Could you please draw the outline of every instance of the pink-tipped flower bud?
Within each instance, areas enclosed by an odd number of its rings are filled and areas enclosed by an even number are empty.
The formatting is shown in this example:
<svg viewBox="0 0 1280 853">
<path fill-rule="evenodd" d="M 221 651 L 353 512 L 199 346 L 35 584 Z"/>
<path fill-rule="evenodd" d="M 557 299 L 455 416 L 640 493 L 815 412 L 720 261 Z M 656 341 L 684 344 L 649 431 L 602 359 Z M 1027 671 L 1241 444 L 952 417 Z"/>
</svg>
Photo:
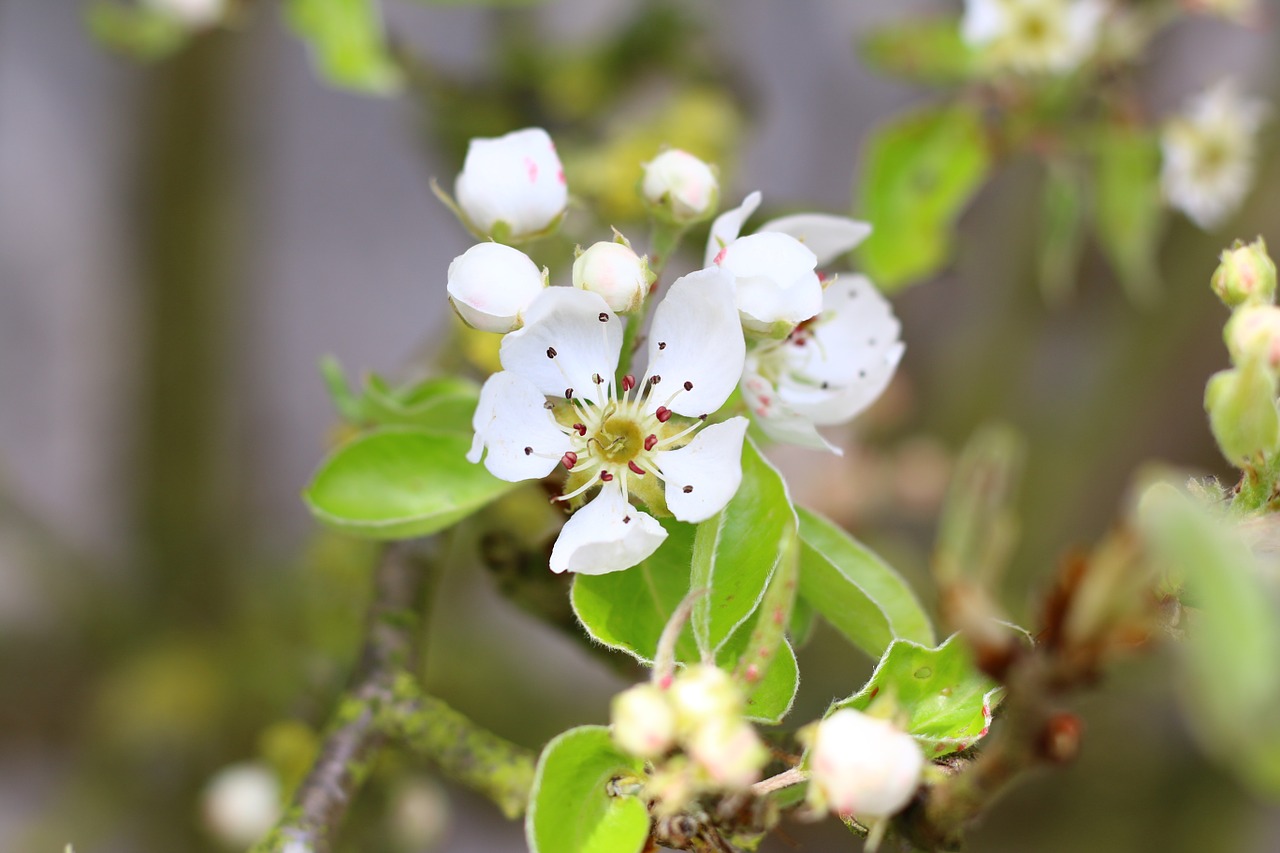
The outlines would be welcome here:
<svg viewBox="0 0 1280 853">
<path fill-rule="evenodd" d="M 682 150 L 668 149 L 644 165 L 644 175 L 641 188 L 645 200 L 655 216 L 679 225 L 685 225 L 707 219 L 716 211 L 719 200 L 719 185 L 714 170 L 700 159 Z"/>
<path fill-rule="evenodd" d="M 740 717 L 727 716 L 710 720 L 696 730 L 688 740 L 687 751 L 719 789 L 734 790 L 745 788 L 760 779 L 762 769 L 769 759 L 769 754 L 753 727 Z"/>
<path fill-rule="evenodd" d="M 615 696 L 611 705 L 612 737 L 621 749 L 640 758 L 651 759 L 659 757 L 669 751 L 675 745 L 676 731 L 676 715 L 665 691 L 651 684 L 639 684 Z"/>
<path fill-rule="evenodd" d="M 274 825 L 281 815 L 281 793 L 279 783 L 274 773 L 265 765 L 255 762 L 245 762 L 225 767 L 212 777 L 206 786 L 201 797 L 201 807 L 204 824 L 211 835 L 226 848 L 244 849 L 260 840 Z"/>
<path fill-rule="evenodd" d="M 532 301 L 547 286 L 546 275 L 522 251 L 497 243 L 479 243 L 452 261 L 447 274 L 447 291 L 454 307 L 465 322 L 479 330 L 498 333 L 510 332 L 522 325 L 522 314 Z"/>
<path fill-rule="evenodd" d="M 889 722 L 852 709 L 841 709 L 818 724 L 809 757 L 811 776 L 809 799 L 811 804 L 843 816 L 855 815 L 860 819 L 873 819 L 889 817 L 901 810 L 910 800 L 920 783 L 925 764 L 923 752 L 913 738 Z"/>
<path fill-rule="evenodd" d="M 566 208 L 568 197 L 564 173 L 553 142 L 544 129 L 529 128 L 494 138 L 477 138 L 470 141 L 463 169 L 455 183 L 456 200 L 468 225 L 475 233 L 503 241 L 517 241 L 546 234 L 557 225 Z"/>
<path fill-rule="evenodd" d="M 645 258 L 639 256 L 629 247 L 621 243 L 601 241 L 594 244 L 581 253 L 575 261 L 572 273 L 573 285 L 579 289 L 595 292 L 603 298 L 612 310 L 618 313 L 626 313 L 639 309 L 647 295 L 652 278 Z"/>
<path fill-rule="evenodd" d="M 1233 361 L 1238 367 L 1248 360 L 1255 360 L 1273 372 L 1280 371 L 1280 307 L 1270 304 L 1257 304 L 1242 307 L 1236 310 L 1226 326 L 1224 336 Z"/>
<path fill-rule="evenodd" d="M 1274 301 L 1277 280 L 1275 264 L 1268 254 L 1264 240 L 1260 237 L 1249 245 L 1237 240 L 1232 248 L 1222 251 L 1220 258 L 1220 264 L 1212 276 L 1211 286 L 1215 293 L 1228 307 L 1234 308 L 1241 305 L 1270 303 Z"/>
<path fill-rule="evenodd" d="M 689 667 L 677 675 L 668 693 L 671 702 L 675 710 L 678 730 L 683 737 L 688 737 L 708 723 L 719 720 L 740 718 L 744 702 L 740 690 L 727 673 L 712 665 L 701 664 Z"/>
</svg>

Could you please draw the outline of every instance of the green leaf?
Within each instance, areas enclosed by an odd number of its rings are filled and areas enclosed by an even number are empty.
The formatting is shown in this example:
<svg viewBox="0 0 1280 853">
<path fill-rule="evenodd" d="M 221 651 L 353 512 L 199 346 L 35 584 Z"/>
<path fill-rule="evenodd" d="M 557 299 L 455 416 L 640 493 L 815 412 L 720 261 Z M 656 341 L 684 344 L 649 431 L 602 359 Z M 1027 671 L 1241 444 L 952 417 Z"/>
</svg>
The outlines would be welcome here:
<svg viewBox="0 0 1280 853">
<path fill-rule="evenodd" d="M 661 522 L 669 535 L 654 554 L 633 568 L 601 575 L 574 575 L 571 600 L 575 614 L 590 637 L 603 645 L 628 653 L 647 665 L 652 665 L 661 634 L 671 616 L 690 589 L 690 567 L 696 526 L 665 518 Z M 684 662 L 698 661 L 700 655 L 687 626 L 677 643 L 677 659 Z"/>
<path fill-rule="evenodd" d="M 935 643 L 934 630 L 927 615 L 907 583 L 879 557 L 825 517 L 798 507 L 801 554 L 799 592 L 802 599 L 815 609 L 856 646 L 878 659 L 894 639 L 906 639 L 928 645 Z"/>
<path fill-rule="evenodd" d="M 784 482 L 780 474 L 760 453 L 749 438 L 744 445 L 742 461 L 743 479 L 739 490 L 722 511 L 698 526 L 692 554 L 691 588 L 709 591 L 695 603 L 692 615 L 694 635 L 700 650 L 713 656 L 739 626 L 756 610 L 768 583 L 784 554 L 784 547 L 796 534 L 797 520 Z"/>
<path fill-rule="evenodd" d="M 425 380 L 402 389 L 393 389 L 380 376 L 372 375 L 367 380 L 362 409 L 363 418 L 371 424 L 415 426 L 433 431 L 464 435 L 469 439 L 474 434 L 472 419 L 479 397 L 479 386 L 469 380 L 453 377 L 442 377 Z"/>
<path fill-rule="evenodd" d="M 791 645 L 784 637 L 771 655 L 771 660 L 763 670 L 763 677 L 753 684 L 746 686 L 746 713 L 749 719 L 768 724 L 777 724 L 787 715 L 793 703 L 798 687 L 799 678 L 798 665 Z M 722 647 L 717 655 L 716 662 L 720 668 L 732 672 L 747 648 L 753 631 L 754 621 L 748 621 L 736 631 Z"/>
<path fill-rule="evenodd" d="M 469 463 L 465 457 L 471 442 L 466 436 L 402 428 L 386 428 L 360 436 L 336 449 L 321 465 L 303 495 L 308 508 L 321 522 L 345 532 L 372 539 L 399 539 L 428 535 L 456 523 L 518 485 L 494 478 L 482 465 Z"/>
<path fill-rule="evenodd" d="M 1082 177 L 1069 167 L 1061 164 L 1050 165 L 1044 187 L 1039 235 L 1039 283 L 1046 302 L 1060 305 L 1075 291 L 1081 257 L 1083 249 L 1085 202 Z"/>
<path fill-rule="evenodd" d="M 105 1 L 92 3 L 85 10 L 85 22 L 93 37 L 111 49 L 143 61 L 157 60 L 172 54 L 185 45 L 192 34 L 177 18 L 149 8 L 125 6 Z"/>
<path fill-rule="evenodd" d="M 1017 539 L 1016 498 L 1026 454 L 1025 442 L 1017 432 L 1002 424 L 987 424 L 973 435 L 958 459 L 943 507 L 935 549 L 934 574 L 940 586 L 945 587 L 959 583 L 970 583 L 986 589 L 995 589 Z"/>
<path fill-rule="evenodd" d="M 1280 703 L 1280 610 L 1275 583 L 1237 530 L 1228 525 L 1226 519 L 1214 517 L 1169 486 L 1159 486 L 1143 495 L 1139 522 L 1160 569 L 1183 580 L 1188 598 L 1196 603 L 1194 618 L 1189 619 L 1183 661 L 1183 700 L 1195 733 L 1205 748 L 1256 789 L 1271 796 L 1280 796 L 1280 720 L 1274 711 Z M 1278 516 L 1269 515 L 1250 522 L 1254 534 L 1276 527 Z"/>
<path fill-rule="evenodd" d="M 884 654 L 871 678 L 859 693 L 832 706 L 831 711 L 847 707 L 865 711 L 874 699 L 890 702 L 905 716 L 905 730 L 915 737 L 930 758 L 935 758 L 968 748 L 986 734 L 1002 689 L 975 668 L 969 649 L 959 635 L 954 635 L 939 647 L 933 648 L 905 640 L 895 640 Z"/>
<path fill-rule="evenodd" d="M 525 823 L 526 837 L 532 853 L 641 853 L 649 835 L 649 815 L 644 803 L 634 796 L 612 796 L 609 790 L 611 782 L 643 777 L 644 762 L 621 752 L 612 742 L 607 727 L 585 726 L 566 731 L 547 744 L 538 761 Z"/>
<path fill-rule="evenodd" d="M 286 0 L 285 16 L 288 23 L 298 36 L 307 41 L 311 49 L 313 61 L 320 75 L 337 87 L 373 94 L 390 94 L 400 87 L 402 80 L 401 70 L 387 50 L 376 0 Z"/>
<path fill-rule="evenodd" d="M 933 17 L 900 21 L 877 29 L 859 43 L 859 51 L 864 61 L 875 70 L 911 81 L 936 85 L 957 84 L 972 78 L 977 72 L 976 54 L 960 36 L 960 21 L 954 17 Z"/>
<path fill-rule="evenodd" d="M 947 261 L 951 251 L 951 232 L 955 219 L 986 178 L 990 164 L 980 112 L 967 104 L 926 109 L 895 118 L 874 132 L 866 145 L 861 170 L 862 188 L 858 205 L 862 218 L 874 223 L 875 230 L 858 250 L 865 270 L 883 290 L 892 291 L 937 272 Z"/>
<path fill-rule="evenodd" d="M 1152 132 L 1136 128 L 1107 127 L 1095 138 L 1095 157 L 1094 218 L 1099 242 L 1113 265 L 1130 298 L 1139 303 L 1149 303 L 1156 297 L 1159 281 L 1156 257 L 1163 224 L 1159 180 L 1160 158 L 1158 142 Z"/>
</svg>

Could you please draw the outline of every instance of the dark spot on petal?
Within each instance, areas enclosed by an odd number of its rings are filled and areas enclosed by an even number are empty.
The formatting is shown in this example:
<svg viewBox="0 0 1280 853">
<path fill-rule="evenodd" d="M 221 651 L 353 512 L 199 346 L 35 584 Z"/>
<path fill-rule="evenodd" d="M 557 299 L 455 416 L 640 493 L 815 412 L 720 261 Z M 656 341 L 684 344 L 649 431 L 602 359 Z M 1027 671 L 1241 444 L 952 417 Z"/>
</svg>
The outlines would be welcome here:
<svg viewBox="0 0 1280 853">
<path fill-rule="evenodd" d="M 544 408 L 548 410 L 554 410 L 554 404 L 549 400 L 544 403 Z"/>
<path fill-rule="evenodd" d="M 866 370 L 865 369 L 863 370 L 859 370 L 859 378 L 864 379 L 866 378 L 867 374 Z"/>
</svg>

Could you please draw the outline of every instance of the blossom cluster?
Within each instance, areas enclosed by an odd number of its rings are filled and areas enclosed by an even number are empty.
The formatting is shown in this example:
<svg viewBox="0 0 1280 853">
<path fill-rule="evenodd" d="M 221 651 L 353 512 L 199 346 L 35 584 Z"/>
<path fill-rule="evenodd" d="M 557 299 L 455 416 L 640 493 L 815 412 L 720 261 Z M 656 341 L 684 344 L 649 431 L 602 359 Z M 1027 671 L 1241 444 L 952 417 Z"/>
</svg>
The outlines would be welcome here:
<svg viewBox="0 0 1280 853">
<path fill-rule="evenodd" d="M 888 384 L 903 353 L 898 320 L 866 277 L 818 271 L 868 236 L 869 226 L 843 217 L 807 213 L 772 220 L 744 235 L 744 225 L 761 201 L 759 192 L 713 220 L 702 268 L 675 279 L 651 313 L 643 372 L 629 370 L 637 327 L 643 324 L 657 276 L 622 234 L 581 251 L 573 264 L 572 287 L 551 286 L 549 273 L 511 244 L 550 234 L 565 215 L 567 184 L 550 136 L 533 127 L 495 139 L 474 140 L 455 186 L 457 213 L 475 234 L 491 238 L 468 249 L 449 268 L 447 292 L 460 317 L 475 329 L 502 334 L 499 371 L 485 383 L 474 418 L 475 440 L 468 458 L 508 481 L 545 478 L 562 467 L 565 483 L 559 500 L 579 508 L 564 526 L 549 558 L 552 571 L 597 574 L 629 568 L 652 554 L 668 535 L 658 517 L 696 523 L 714 516 L 733 496 L 741 483 L 741 454 L 750 419 L 771 439 L 840 452 L 818 433 L 817 426 L 846 422 L 872 403 Z M 640 188 L 658 226 L 679 231 L 714 214 L 720 191 L 713 169 L 688 153 L 671 150 L 648 162 Z"/>
</svg>

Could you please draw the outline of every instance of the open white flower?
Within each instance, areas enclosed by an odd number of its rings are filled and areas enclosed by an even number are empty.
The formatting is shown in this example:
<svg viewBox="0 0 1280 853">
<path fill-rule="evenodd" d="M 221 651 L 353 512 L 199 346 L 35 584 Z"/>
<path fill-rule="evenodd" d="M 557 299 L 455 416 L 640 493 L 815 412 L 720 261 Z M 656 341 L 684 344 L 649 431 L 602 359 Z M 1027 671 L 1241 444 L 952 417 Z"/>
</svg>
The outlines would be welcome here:
<svg viewBox="0 0 1280 853">
<path fill-rule="evenodd" d="M 757 191 L 747 196 L 739 207 L 722 214 L 713 222 L 705 254 L 706 265 L 717 264 L 735 275 L 737 302 L 744 326 L 756 332 L 785 335 L 789 328 L 815 315 L 822 307 L 822 286 L 815 270 L 857 246 L 872 231 L 867 224 L 843 217 L 821 214 L 800 214 L 769 220 L 750 236 L 740 236 L 743 225 L 760 204 L 761 194 Z"/>
<path fill-rule="evenodd" d="M 455 187 L 457 202 L 470 227 L 478 234 L 519 240 L 546 232 L 556 224 L 566 208 L 568 196 L 564 173 L 553 142 L 544 129 L 528 128 L 495 138 L 477 138 L 470 141 L 462 172 L 457 177 Z"/>
<path fill-rule="evenodd" d="M 919 786 L 926 760 L 919 746 L 912 737 L 889 722 L 846 707 L 818 723 L 808 760 L 812 776 L 809 797 L 811 803 L 843 816 L 854 815 L 864 820 L 890 817 L 905 807 Z"/>
<path fill-rule="evenodd" d="M 498 333 L 510 332 L 520 326 L 522 314 L 547 285 L 546 273 L 520 250 L 501 244 L 489 242 L 475 245 L 451 262 L 447 275 L 447 290 L 452 304 L 464 321 L 476 329 Z"/>
<path fill-rule="evenodd" d="M 681 521 L 699 522 L 721 510 L 741 483 L 741 451 L 747 423 L 741 416 L 704 427 L 705 417 L 726 402 L 741 374 L 746 348 L 734 306 L 732 277 L 715 267 L 678 278 L 655 311 L 650 331 L 646 373 L 638 384 L 630 375 L 618 387 L 614 380 L 623 337 L 622 321 L 598 294 L 574 288 L 548 288 L 525 312 L 525 327 L 504 337 L 499 355 L 504 369 L 485 382 L 473 421 L 476 434 L 468 459 L 484 462 L 494 476 L 510 481 L 545 477 L 561 463 L 570 471 L 562 501 L 596 490 L 596 494 L 564 526 L 550 556 L 551 570 L 600 574 L 628 568 L 649 556 L 667 536 L 654 517 L 631 506 L 632 495 L 656 512 L 668 511 Z"/>
<path fill-rule="evenodd" d="M 967 43 L 983 50 L 985 59 L 994 67 L 1026 72 L 1044 72 L 1063 73 L 1073 70 L 1088 58 L 1096 48 L 1107 6 L 1103 0 L 967 0 L 961 26 L 962 36 Z"/>
<path fill-rule="evenodd" d="M 1169 203 L 1182 211 L 1199 226 L 1206 229 L 1214 228 L 1237 208 L 1249 190 L 1253 178 L 1257 131 L 1269 112 L 1269 106 L 1262 100 L 1241 96 L 1233 80 L 1226 79 L 1192 99 L 1183 113 L 1168 123 L 1161 137 L 1163 157 L 1161 184 Z"/>
<path fill-rule="evenodd" d="M 746 356 L 742 388 L 744 399 L 765 433 L 777 441 L 841 453 L 821 436 L 815 426 L 847 422 L 874 402 L 889 384 L 905 348 L 900 341 L 900 325 L 889 304 L 864 275 L 842 275 L 834 279 L 823 292 L 822 312 L 797 327 L 785 340 L 765 343 L 752 349 Z"/>
</svg>

